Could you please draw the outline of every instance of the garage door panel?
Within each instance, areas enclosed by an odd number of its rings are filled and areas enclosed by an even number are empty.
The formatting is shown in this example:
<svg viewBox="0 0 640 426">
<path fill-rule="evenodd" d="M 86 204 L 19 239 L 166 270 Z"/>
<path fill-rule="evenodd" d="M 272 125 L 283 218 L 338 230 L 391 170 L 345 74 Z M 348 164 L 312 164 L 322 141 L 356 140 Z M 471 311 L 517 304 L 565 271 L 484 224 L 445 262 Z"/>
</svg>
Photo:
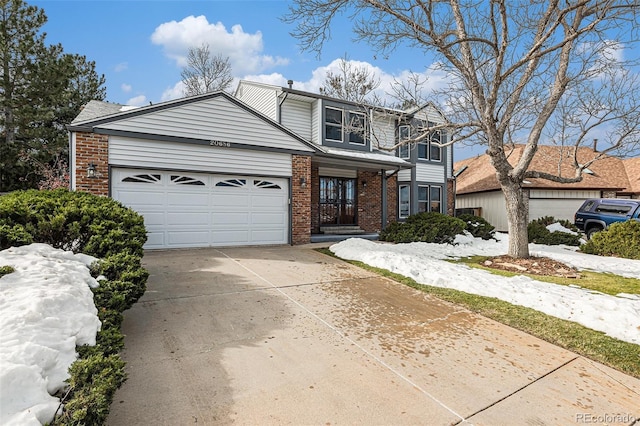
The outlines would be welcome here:
<svg viewBox="0 0 640 426">
<path fill-rule="evenodd" d="M 250 204 L 250 195 L 247 193 L 238 194 L 237 192 L 230 192 L 220 191 L 212 194 L 212 206 L 215 206 L 216 209 L 220 208 L 223 209 L 236 209 L 240 207 L 245 208 L 249 208 Z"/>
<path fill-rule="evenodd" d="M 208 202 L 209 196 L 208 192 L 204 191 L 199 193 L 191 192 L 181 193 L 169 192 L 167 195 L 167 202 L 168 206 L 177 206 L 180 208 L 186 208 L 193 207 L 202 208 L 202 206 L 208 206 Z"/>
<path fill-rule="evenodd" d="M 267 208 L 277 210 L 282 210 L 283 206 L 284 198 L 282 195 L 278 196 L 260 195 L 253 195 L 251 199 L 251 208 Z"/>
<path fill-rule="evenodd" d="M 209 232 L 205 230 L 187 231 L 181 231 L 167 230 L 168 240 L 168 245 L 176 247 L 196 247 L 207 246 L 209 241 Z"/>
<path fill-rule="evenodd" d="M 213 226 L 242 225 L 246 226 L 250 224 L 250 214 L 245 211 L 240 212 L 236 211 L 234 212 L 225 212 L 213 213 L 211 214 L 212 222 Z"/>
<path fill-rule="evenodd" d="M 145 225 L 148 229 L 151 227 L 158 226 L 162 227 L 165 222 L 165 214 L 161 212 L 150 211 L 145 208 L 138 209 L 134 208 L 134 209 L 143 216 Z"/>
<path fill-rule="evenodd" d="M 184 211 L 180 212 L 167 212 L 167 226 L 173 226 L 170 224 L 174 224 L 178 223 L 181 224 L 186 222 L 190 228 L 202 226 L 206 228 L 209 224 L 209 213 L 206 211 L 195 212 L 191 211 Z"/>
<path fill-rule="evenodd" d="M 159 197 L 157 193 L 150 193 L 145 191 L 135 190 L 121 190 L 118 194 L 117 200 L 128 206 L 160 206 L 164 205 L 164 198 L 161 194 Z"/>
<path fill-rule="evenodd" d="M 212 246 L 232 245 L 240 245 L 257 244 L 249 240 L 250 234 L 248 230 L 244 229 L 227 229 L 225 230 L 212 230 Z"/>
<path fill-rule="evenodd" d="M 285 237 L 284 231 L 280 229 L 263 229 L 259 230 L 253 230 L 251 234 L 251 240 L 256 244 L 276 244 L 280 241 Z"/>
<path fill-rule="evenodd" d="M 200 173 L 179 173 L 173 172 L 114 168 L 113 173 L 114 178 L 112 191 L 113 197 L 138 212 L 144 217 L 148 238 L 145 248 L 198 247 L 288 243 L 289 230 L 288 179 L 278 178 L 238 176 L 218 176 Z"/>
<path fill-rule="evenodd" d="M 165 234 L 163 230 L 155 231 L 150 231 L 147 227 L 147 240 L 146 245 L 152 247 L 161 247 L 165 246 L 165 238 L 164 240 Z"/>
<path fill-rule="evenodd" d="M 284 213 L 273 212 L 275 213 L 253 213 L 251 216 L 251 224 L 261 226 L 270 226 L 282 227 L 286 221 L 286 217 Z"/>
</svg>

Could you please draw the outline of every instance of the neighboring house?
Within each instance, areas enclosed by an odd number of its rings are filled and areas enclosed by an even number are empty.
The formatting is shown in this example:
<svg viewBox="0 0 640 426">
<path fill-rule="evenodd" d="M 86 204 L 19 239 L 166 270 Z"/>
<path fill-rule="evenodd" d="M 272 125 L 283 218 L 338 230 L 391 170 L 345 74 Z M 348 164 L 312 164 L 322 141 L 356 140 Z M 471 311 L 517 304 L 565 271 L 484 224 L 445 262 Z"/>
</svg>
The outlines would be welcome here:
<svg viewBox="0 0 640 426">
<path fill-rule="evenodd" d="M 568 184 L 564 184 L 541 179 L 527 179 L 524 184 L 529 196 L 529 220 L 547 216 L 573 221 L 574 214 L 586 198 L 640 198 L 640 158 L 625 159 L 609 156 L 605 156 L 588 167 L 584 172 L 582 181 Z M 454 167 L 456 179 L 456 212 L 472 213 L 486 219 L 499 231 L 504 232 L 508 230 L 505 201 L 493 167 L 487 154 L 457 162 Z M 541 145 L 529 169 L 568 177 L 573 177 L 571 148 Z M 581 147 L 578 152 L 578 158 L 581 164 L 585 164 L 597 155 L 591 147 Z M 521 156 L 524 145 L 516 145 L 509 155 L 510 161 L 513 165 Z"/>
<path fill-rule="evenodd" d="M 393 149 L 399 140 L 416 137 L 419 131 L 432 123 L 441 123 L 445 120 L 432 104 L 406 111 L 364 105 L 294 89 L 291 82 L 289 88 L 248 81 L 241 81 L 235 93 L 236 97 L 316 146 L 321 151 L 312 157 L 312 232 L 316 233 L 331 225 L 362 225 L 371 209 L 375 209 L 376 203 L 362 204 L 357 194 L 364 187 L 370 188 L 373 176 L 363 174 L 378 162 L 378 174 L 389 183 L 380 189 L 378 182 L 374 181 L 375 191 L 381 192 L 382 202 L 388 206 L 385 224 L 396 219 L 401 220 L 411 214 L 423 211 L 434 211 L 453 214 L 453 169 L 452 148 L 435 145 L 448 142 L 445 132 L 434 132 L 422 142 Z"/>
</svg>

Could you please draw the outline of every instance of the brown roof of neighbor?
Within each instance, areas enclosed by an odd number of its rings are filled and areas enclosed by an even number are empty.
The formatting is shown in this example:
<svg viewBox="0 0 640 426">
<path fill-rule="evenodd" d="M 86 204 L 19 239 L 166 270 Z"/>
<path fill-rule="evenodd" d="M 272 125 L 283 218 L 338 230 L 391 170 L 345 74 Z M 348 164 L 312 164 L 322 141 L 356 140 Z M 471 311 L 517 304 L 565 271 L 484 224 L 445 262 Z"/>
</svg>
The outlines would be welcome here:
<svg viewBox="0 0 640 426">
<path fill-rule="evenodd" d="M 640 157 L 635 158 L 631 158 L 623 160 L 623 164 L 627 174 L 629 181 L 629 187 L 623 192 L 636 193 L 640 193 Z"/>
<path fill-rule="evenodd" d="M 583 178 L 580 182 L 565 184 L 542 179 L 527 179 L 525 186 L 529 188 L 547 189 L 614 190 L 624 192 L 628 189 L 632 192 L 640 192 L 640 182 L 638 178 L 640 170 L 640 159 L 636 158 L 625 160 L 615 157 L 606 156 L 596 161 L 588 169 L 593 173 L 583 173 Z M 456 194 L 464 194 L 496 190 L 500 189 L 495 170 L 491 164 L 489 156 L 485 154 L 455 163 L 454 170 L 458 174 L 456 182 Z M 566 147 L 540 145 L 529 169 L 559 175 L 563 177 L 573 177 L 572 158 L 572 148 Z M 578 151 L 578 160 L 582 165 L 593 159 L 598 154 L 588 147 L 581 147 Z M 515 164 L 522 154 L 525 145 L 515 145 L 512 151 L 507 151 L 510 163 Z M 634 180 L 630 184 L 630 177 Z"/>
</svg>

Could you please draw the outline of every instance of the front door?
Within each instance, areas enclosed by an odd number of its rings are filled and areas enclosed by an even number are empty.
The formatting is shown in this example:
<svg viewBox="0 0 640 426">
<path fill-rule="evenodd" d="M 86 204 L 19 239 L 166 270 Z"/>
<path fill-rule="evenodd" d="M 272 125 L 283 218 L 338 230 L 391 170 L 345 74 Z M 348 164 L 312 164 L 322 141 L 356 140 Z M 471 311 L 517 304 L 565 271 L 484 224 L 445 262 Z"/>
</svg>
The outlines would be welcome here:
<svg viewBox="0 0 640 426">
<path fill-rule="evenodd" d="M 319 205 L 321 225 L 356 225 L 356 179 L 351 178 L 329 177 L 320 177 L 320 198 Z"/>
</svg>

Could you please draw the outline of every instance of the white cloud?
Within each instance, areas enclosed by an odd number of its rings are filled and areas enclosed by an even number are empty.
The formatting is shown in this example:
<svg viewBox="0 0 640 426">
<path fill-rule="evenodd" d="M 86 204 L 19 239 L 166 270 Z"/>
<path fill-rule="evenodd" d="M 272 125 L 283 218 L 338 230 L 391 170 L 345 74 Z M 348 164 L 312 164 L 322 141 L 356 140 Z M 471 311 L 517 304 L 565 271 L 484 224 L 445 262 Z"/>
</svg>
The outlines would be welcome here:
<svg viewBox="0 0 640 426">
<path fill-rule="evenodd" d="M 127 93 L 131 92 L 132 88 L 132 86 L 128 84 L 124 83 L 121 86 L 121 90 L 125 93 Z"/>
<path fill-rule="evenodd" d="M 181 81 L 175 84 L 175 85 L 164 90 L 160 101 L 166 101 L 180 98 L 184 97 L 184 83 Z"/>
<path fill-rule="evenodd" d="M 127 62 L 123 62 L 118 64 L 114 67 L 114 71 L 117 72 L 121 72 L 127 69 L 128 68 L 128 64 Z"/>
<path fill-rule="evenodd" d="M 135 106 L 142 106 L 147 104 L 148 103 L 147 99 L 145 95 L 140 95 L 129 99 L 126 103 L 126 105 Z"/>
<path fill-rule="evenodd" d="M 172 21 L 161 24 L 155 30 L 151 36 L 151 41 L 155 44 L 162 46 L 166 55 L 176 61 L 177 66 L 182 67 L 186 65 L 186 58 L 189 48 L 198 47 L 204 43 L 208 44 L 212 54 L 221 55 L 229 58 L 232 68 L 233 74 L 237 76 L 249 73 L 254 73 L 275 67 L 289 64 L 289 59 L 262 54 L 264 49 L 262 35 L 260 31 L 253 34 L 245 33 L 241 25 L 234 25 L 229 32 L 222 22 L 209 23 L 206 17 L 202 16 L 189 16 L 178 22 Z"/>
<path fill-rule="evenodd" d="M 411 76 L 411 70 L 403 70 L 397 73 L 389 73 L 378 67 L 366 62 L 353 60 L 349 60 L 350 64 L 353 68 L 364 68 L 380 79 L 380 85 L 376 92 L 379 98 L 388 102 L 394 102 L 388 94 L 392 92 L 392 86 L 398 82 L 407 82 Z M 341 59 L 337 58 L 325 66 L 318 67 L 312 71 L 310 79 L 305 81 L 294 81 L 293 88 L 314 93 L 319 93 L 319 89 L 323 86 L 326 77 L 329 72 L 336 73 L 340 73 L 340 63 Z M 427 98 L 435 90 L 442 90 L 448 86 L 450 79 L 445 72 L 438 69 L 437 64 L 433 64 L 432 66 L 419 73 L 420 80 L 425 82 L 422 87 L 423 97 Z M 283 75 L 279 73 L 247 75 L 242 79 L 286 87 L 288 79 Z"/>
</svg>

